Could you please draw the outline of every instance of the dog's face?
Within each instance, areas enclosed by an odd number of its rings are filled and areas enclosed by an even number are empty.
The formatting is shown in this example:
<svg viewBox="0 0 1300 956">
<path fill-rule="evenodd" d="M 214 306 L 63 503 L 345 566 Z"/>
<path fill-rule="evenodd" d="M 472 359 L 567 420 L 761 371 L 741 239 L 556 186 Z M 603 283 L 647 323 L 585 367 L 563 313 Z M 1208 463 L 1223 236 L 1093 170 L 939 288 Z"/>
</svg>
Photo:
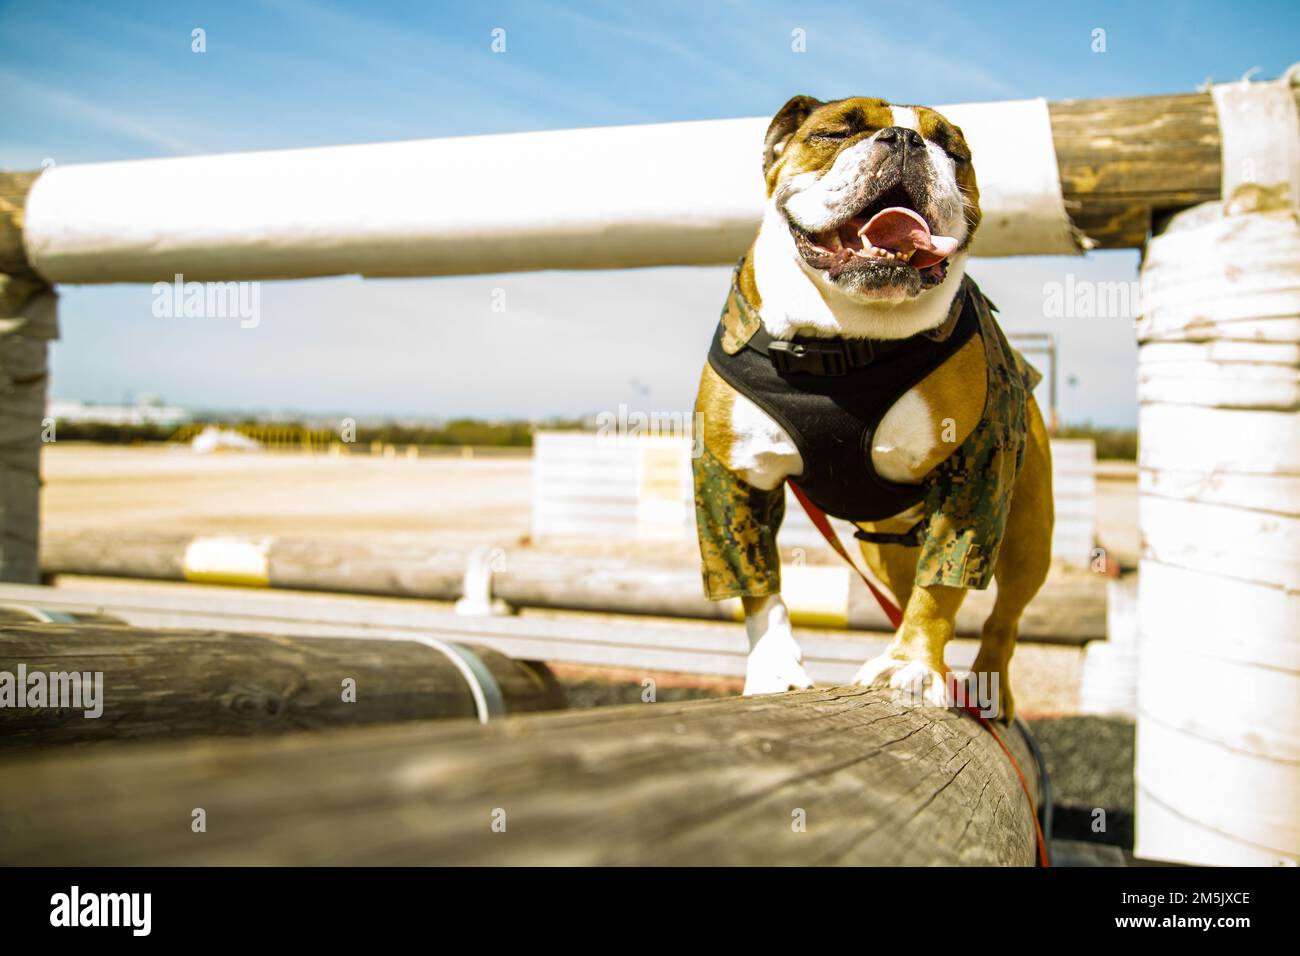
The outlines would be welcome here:
<svg viewBox="0 0 1300 956">
<path fill-rule="evenodd" d="M 776 114 L 765 135 L 764 168 L 770 205 L 790 229 L 794 254 L 812 281 L 863 302 L 898 301 L 917 297 L 945 280 L 950 259 L 967 248 L 980 220 L 978 193 L 969 149 L 960 129 L 929 108 L 892 106 L 881 99 L 859 97 L 825 103 L 806 96 L 795 96 Z"/>
</svg>

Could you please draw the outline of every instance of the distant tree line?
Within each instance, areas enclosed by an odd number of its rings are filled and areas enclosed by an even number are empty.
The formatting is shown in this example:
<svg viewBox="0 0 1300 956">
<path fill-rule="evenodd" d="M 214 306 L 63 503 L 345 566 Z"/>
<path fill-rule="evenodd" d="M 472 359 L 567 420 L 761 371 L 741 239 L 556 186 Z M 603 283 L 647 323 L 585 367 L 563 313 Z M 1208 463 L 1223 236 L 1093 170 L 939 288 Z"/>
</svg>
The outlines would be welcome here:
<svg viewBox="0 0 1300 956">
<path fill-rule="evenodd" d="M 373 425 L 358 424 L 355 429 L 354 444 L 366 446 L 375 441 L 396 445 L 470 446 L 485 447 L 531 447 L 534 428 L 565 430 L 583 429 L 586 425 L 580 420 L 558 419 L 539 425 L 524 421 L 494 422 L 462 417 L 437 426 L 388 423 Z M 61 441 L 81 441 L 108 444 L 140 444 L 164 442 L 176 434 L 179 426 L 152 424 L 121 424 L 57 420 L 55 427 L 55 438 Z M 292 430 L 298 429 L 323 430 L 320 423 L 311 424 L 300 421 L 266 421 L 251 418 L 237 421 L 216 421 L 196 424 L 212 424 L 227 428 L 264 427 Z M 341 441 L 340 427 L 331 429 Z"/>
<path fill-rule="evenodd" d="M 80 441 L 107 444 L 140 444 L 166 441 L 176 430 L 176 426 L 152 424 L 118 424 L 95 422 L 66 421 L 56 420 L 54 438 L 58 441 Z"/>
<path fill-rule="evenodd" d="M 356 425 L 354 444 L 366 446 L 375 441 L 393 445 L 506 447 L 531 448 L 533 430 L 590 430 L 590 423 L 582 419 L 554 419 L 538 424 L 522 421 L 494 422 L 461 417 L 437 426 L 389 423 L 376 425 Z M 140 444 L 164 442 L 177 432 L 177 426 L 152 424 L 117 424 L 60 420 L 56 424 L 56 439 L 64 441 L 81 441 L 108 444 Z M 1137 460 L 1137 433 L 1133 430 L 1097 428 L 1085 425 L 1062 427 L 1060 438 L 1093 439 L 1096 443 L 1096 457 L 1100 460 Z M 322 426 L 293 421 L 272 422 L 248 419 L 240 421 L 211 422 L 225 427 L 262 426 L 291 429 L 310 428 L 319 431 Z"/>
<path fill-rule="evenodd" d="M 1096 444 L 1096 460 L 1118 460 L 1137 461 L 1137 434 L 1136 430 L 1096 428 L 1088 425 L 1082 426 L 1063 426 L 1057 437 L 1069 439 L 1092 439 Z"/>
</svg>

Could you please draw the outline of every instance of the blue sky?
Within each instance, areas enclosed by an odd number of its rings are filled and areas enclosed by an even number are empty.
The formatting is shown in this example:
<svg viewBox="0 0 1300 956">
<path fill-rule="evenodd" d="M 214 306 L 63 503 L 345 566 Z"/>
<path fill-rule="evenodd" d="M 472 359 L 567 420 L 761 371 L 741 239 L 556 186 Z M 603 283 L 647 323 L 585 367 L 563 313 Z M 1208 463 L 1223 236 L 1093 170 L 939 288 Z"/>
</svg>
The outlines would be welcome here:
<svg viewBox="0 0 1300 956">
<path fill-rule="evenodd" d="M 686 2 L 626 3 L 139 2 L 63 3 L 0 3 L 0 84 L 6 121 L 0 133 L 0 167 L 15 169 L 65 163 L 598 125 L 769 115 L 795 91 L 828 97 L 862 93 L 908 102 L 937 103 L 1044 96 L 1051 99 L 1189 91 L 1207 79 L 1233 80 L 1254 66 L 1274 77 L 1300 56 L 1300 5 L 1183 3 L 906 4 Z M 130 393 L 161 393 L 172 401 L 205 406 L 429 415 L 547 415 L 600 411 L 626 401 L 647 409 L 688 407 L 726 281 L 724 269 L 668 269 L 637 272 L 379 281 L 348 278 L 264 285 L 258 329 L 153 318 L 147 286 L 65 288 L 62 340 L 54 348 L 54 395 L 113 402 Z M 1062 409 L 1067 420 L 1129 425 L 1135 418 L 1133 334 L 1129 320 L 1047 320 L 1042 314 L 1042 285 L 1072 271 L 1079 278 L 1132 279 L 1137 254 L 1121 251 L 1084 258 L 977 261 L 971 270 L 1002 307 L 1009 329 L 1057 332 L 1063 349 Z M 507 292 L 508 311 L 494 317 L 487 305 L 496 287 Z M 490 52 L 490 32 L 506 29 L 507 53 Z M 190 52 L 193 28 L 206 30 L 207 53 Z M 1092 29 L 1106 29 L 1107 52 L 1090 51 Z M 791 53 L 790 33 L 806 30 L 807 53 Z"/>
</svg>

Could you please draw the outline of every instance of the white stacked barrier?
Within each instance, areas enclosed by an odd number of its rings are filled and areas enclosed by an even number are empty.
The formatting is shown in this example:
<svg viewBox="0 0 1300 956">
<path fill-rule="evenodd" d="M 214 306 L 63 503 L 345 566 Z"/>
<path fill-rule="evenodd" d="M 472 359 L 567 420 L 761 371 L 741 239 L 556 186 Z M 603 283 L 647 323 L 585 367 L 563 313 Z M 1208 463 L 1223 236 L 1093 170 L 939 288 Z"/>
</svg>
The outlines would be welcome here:
<svg viewBox="0 0 1300 956">
<path fill-rule="evenodd" d="M 1143 269 L 1144 313 L 1139 327 L 1140 521 L 1144 542 L 1139 595 L 1139 710 L 1137 748 L 1136 853 L 1140 856 L 1199 864 L 1260 865 L 1300 863 L 1300 502 L 1300 131 L 1289 91 L 1283 84 L 1232 85 L 1215 89 L 1224 137 L 1224 202 L 1206 204 L 1175 216 L 1166 231 L 1149 242 Z"/>
<path fill-rule="evenodd" d="M 536 539 L 576 536 L 599 536 L 617 540 L 694 541 L 695 529 L 691 458 L 697 446 L 690 437 L 540 431 L 534 437 L 532 536 Z M 1095 478 L 1094 443 L 1090 440 L 1052 441 L 1057 522 L 1052 550 L 1058 561 L 1078 568 L 1088 566 L 1095 533 Z M 787 492 L 786 516 L 779 535 L 784 548 L 823 548 L 826 543 L 791 494 Z M 842 533 L 851 535 L 852 527 L 841 523 Z"/>
</svg>

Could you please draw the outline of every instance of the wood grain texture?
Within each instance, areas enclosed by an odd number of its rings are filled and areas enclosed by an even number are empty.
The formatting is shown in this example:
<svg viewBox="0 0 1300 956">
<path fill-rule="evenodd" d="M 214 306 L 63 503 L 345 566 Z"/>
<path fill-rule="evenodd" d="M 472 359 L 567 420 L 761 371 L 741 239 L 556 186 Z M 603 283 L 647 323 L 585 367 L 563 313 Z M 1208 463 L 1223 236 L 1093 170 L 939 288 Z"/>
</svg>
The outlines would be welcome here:
<svg viewBox="0 0 1300 956">
<path fill-rule="evenodd" d="M 27 196 L 40 171 L 24 171 L 18 172 L 0 171 L 0 273 L 32 280 L 36 275 L 29 262 L 23 240 L 24 214 Z"/>
<path fill-rule="evenodd" d="M 1076 227 L 1103 248 L 1141 247 L 1150 233 L 1154 216 L 1221 198 L 1221 139 L 1217 115 L 1211 95 L 1207 93 L 1059 101 L 1048 105 L 1065 205 Z M 1299 87 L 1294 94 L 1300 108 Z"/>
<path fill-rule="evenodd" d="M 706 864 L 930 864 L 1031 865 L 1036 857 L 1031 807 L 1005 755 L 972 718 L 954 711 L 907 708 L 876 689 L 837 688 L 751 698 L 641 705 L 512 718 L 482 727 L 461 722 L 334 730 L 256 740 L 211 740 L 181 746 L 140 744 L 0 761 L 0 864 Z M 1037 769 L 1015 730 L 1002 733 L 1014 750 L 1037 797 Z M 191 832 L 191 812 L 206 811 L 207 832 Z M 804 832 L 793 825 L 802 811 Z"/>
<path fill-rule="evenodd" d="M 196 630 L 149 629 L 99 624 L 0 625 L 0 670 L 17 676 L 21 664 L 27 672 L 102 673 L 102 716 L 86 718 L 86 708 L 0 707 L 0 754 L 99 741 L 277 733 L 312 728 L 451 717 L 472 718 L 477 713 L 472 693 L 460 670 L 442 652 L 411 640 L 295 637 Z M 484 647 L 469 645 L 497 681 L 507 710 L 526 712 L 564 706 L 563 691 L 545 666 L 521 662 Z M 355 701 L 344 701 L 343 680 L 355 681 Z"/>
</svg>

